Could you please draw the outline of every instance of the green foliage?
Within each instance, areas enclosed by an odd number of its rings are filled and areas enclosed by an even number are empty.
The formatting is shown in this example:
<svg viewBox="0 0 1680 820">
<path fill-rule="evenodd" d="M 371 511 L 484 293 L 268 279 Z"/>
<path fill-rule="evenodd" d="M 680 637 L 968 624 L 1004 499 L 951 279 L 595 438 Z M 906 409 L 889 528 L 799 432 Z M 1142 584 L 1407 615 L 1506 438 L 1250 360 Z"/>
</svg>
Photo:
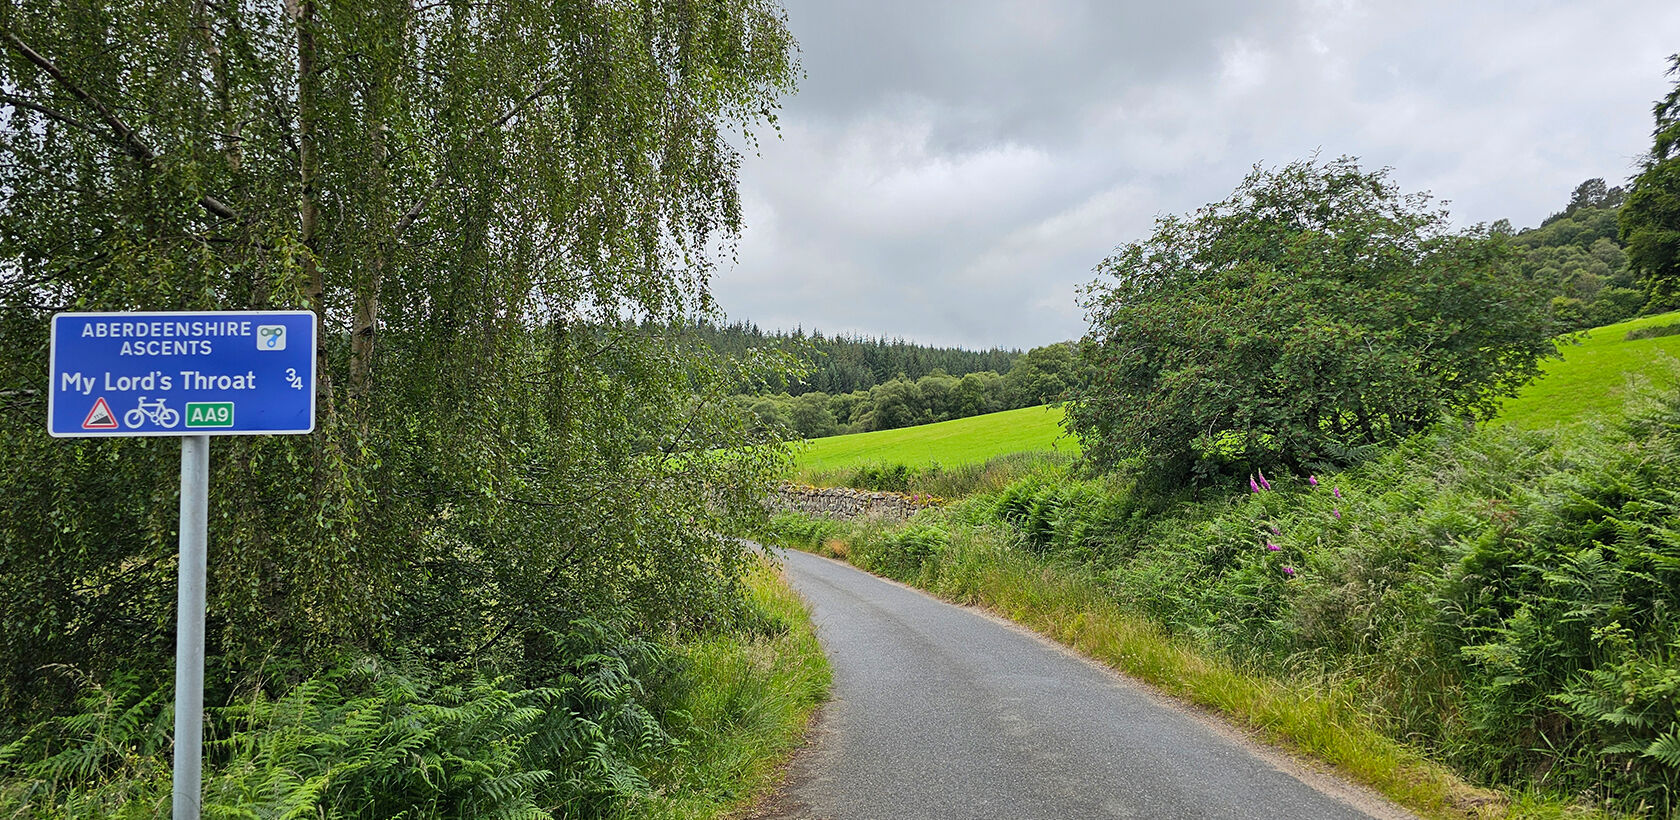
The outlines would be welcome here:
<svg viewBox="0 0 1680 820">
<path fill-rule="evenodd" d="M 1573 192 L 1567 209 L 1546 219 L 1539 228 L 1521 231 L 1511 239 L 1521 271 L 1542 290 L 1553 294 L 1551 305 L 1553 319 L 1561 330 L 1575 330 L 1615 323 L 1636 315 L 1644 305 L 1647 297 L 1635 287 L 1635 275 L 1618 240 L 1617 215 L 1625 195 L 1621 188 L 1608 188 L 1601 178 L 1583 181 Z"/>
<path fill-rule="evenodd" d="M 822 486 L 845 486 L 863 490 L 886 491 L 948 499 L 984 492 L 996 492 L 1024 476 L 1053 465 L 1067 465 L 1074 456 L 1048 451 L 1024 451 L 992 457 L 982 462 L 971 462 L 949 466 L 936 462 L 916 467 L 899 464 L 869 464 L 827 471 L 812 471 L 802 474 L 807 483 Z"/>
<path fill-rule="evenodd" d="M 47 316 L 61 310 L 310 308 L 323 327 L 317 433 L 307 437 L 232 437 L 215 441 L 211 477 L 210 702 L 226 702 L 252 669 L 281 670 L 260 685 L 286 691 L 347 649 L 383 656 L 423 655 L 443 668 L 495 667 L 525 676 L 552 664 L 556 638 L 542 627 L 613 611 L 639 636 L 716 628 L 740 611 L 745 548 L 728 534 L 763 517 L 759 501 L 786 454 L 727 402 L 735 386 L 780 374 L 779 356 L 726 359 L 690 350 L 676 332 L 711 314 L 709 249 L 740 231 L 736 137 L 770 114 L 798 71 L 781 9 L 770 0 L 648 7 L 515 1 L 498 5 L 304 2 L 253 7 L 206 3 L 6 4 L 0 78 L 8 97 L 0 122 L 0 496 L 18 509 L 0 517 L 0 731 L 19 730 L 69 702 L 74 690 L 40 669 L 69 663 L 101 680 L 123 668 L 143 691 L 167 681 L 174 584 L 176 452 L 166 440 L 50 441 L 43 432 Z"/>
<path fill-rule="evenodd" d="M 1680 389 L 1652 391 L 1624 428 L 1570 428 L 1566 434 L 1442 426 L 1350 471 L 1308 482 L 1274 477 L 1271 489 L 1147 510 L 1124 483 L 1106 486 L 1047 470 L 964 504 L 1009 525 L 1023 549 L 1085 563 L 1103 576 L 1120 606 L 1244 663 L 1277 674 L 1332 680 L 1361 700 L 1394 737 L 1410 739 L 1487 782 L 1587 794 L 1621 810 L 1671 812 L 1680 780 L 1675 738 L 1680 736 L 1680 676 L 1673 665 L 1680 638 L 1680 432 Z M 967 520 L 960 506 L 950 519 Z"/>
<path fill-rule="evenodd" d="M 830 408 L 827 395 L 820 393 L 807 393 L 796 398 L 793 403 L 788 422 L 804 438 L 817 438 L 839 434 L 840 430 L 836 417 Z"/>
<path fill-rule="evenodd" d="M 640 795 L 616 815 L 631 820 L 672 820 L 738 816 L 738 809 L 779 777 L 778 764 L 802 741 L 809 716 L 826 697 L 831 674 L 804 603 L 766 561 L 749 574 L 748 590 L 757 630 L 746 635 L 716 635 L 686 643 L 673 654 L 677 674 L 667 677 L 657 698 L 668 726 L 681 743 L 671 752 L 658 755 L 642 766 L 657 789 Z"/>
<path fill-rule="evenodd" d="M 916 471 L 903 464 L 882 465 L 876 464 L 867 464 L 859 467 L 845 482 L 846 486 L 857 488 L 895 492 L 909 492 L 912 476 Z"/>
<path fill-rule="evenodd" d="M 921 574 L 925 566 L 949 547 L 949 537 L 942 528 L 927 525 L 911 524 L 901 528 L 867 527 L 850 541 L 850 562 L 865 570 L 901 580 L 913 581 Z"/>
<path fill-rule="evenodd" d="M 1070 391 L 1084 386 L 1089 380 L 1087 369 L 1077 356 L 1072 343 L 1059 343 L 1033 349 L 1017 360 L 1003 378 L 1013 406 L 1020 407 L 1061 402 Z"/>
<path fill-rule="evenodd" d="M 775 759 L 796 741 L 810 712 L 826 693 L 827 667 L 800 602 L 768 570 L 758 569 L 749 581 L 751 611 L 764 634 L 720 632 L 667 651 L 594 621 L 580 621 L 555 639 L 547 679 L 538 682 L 469 674 L 447 682 L 423 663 L 388 664 L 369 658 L 347 661 L 272 698 L 260 689 L 209 710 L 203 809 L 206 817 L 465 818 L 713 817 L 762 783 Z M 146 690 L 135 678 L 119 676 L 104 686 L 80 676 L 67 676 L 79 692 L 75 709 L 37 725 L 0 749 L 0 812 L 10 817 L 156 817 L 167 813 L 171 789 L 169 689 Z"/>
<path fill-rule="evenodd" d="M 812 517 L 790 512 L 783 512 L 773 516 L 768 526 L 768 531 L 778 543 L 795 545 L 804 548 L 818 548 L 843 529 L 841 523 L 833 519 L 818 517 Z"/>
<path fill-rule="evenodd" d="M 1626 246 L 1630 266 L 1639 272 L 1641 285 L 1649 298 L 1651 309 L 1670 310 L 1680 308 L 1680 78 L 1669 93 L 1654 105 L 1653 147 L 1640 174 L 1634 178 L 1626 201 L 1619 214 L 1620 237 Z M 1669 74 L 1680 77 L 1680 53 L 1670 57 Z"/>
<path fill-rule="evenodd" d="M 1258 468 L 1304 469 L 1311 465 L 1342 465 L 1449 415 L 1491 415 L 1499 401 L 1537 374 L 1539 358 L 1554 352 L 1543 293 L 1515 270 L 1507 241 L 1480 228 L 1456 233 L 1425 195 L 1402 195 L 1383 172 L 1363 172 L 1351 158 L 1298 162 L 1273 170 L 1255 169 L 1231 197 L 1188 217 L 1161 217 L 1151 238 L 1125 245 L 1098 268 L 1105 278 L 1092 285 L 1085 301 L 1092 327 L 1080 351 L 1094 382 L 1069 405 L 1069 421 L 1093 463 L 1110 468 L 1135 457 L 1160 481 L 1246 474 Z"/>
<path fill-rule="evenodd" d="M 259 692 L 226 707 L 210 709 L 204 794 L 205 815 L 215 817 L 500 817 L 599 816 L 650 787 L 634 761 L 672 750 L 675 742 L 643 704 L 639 678 L 661 661 L 653 646 L 613 634 L 595 622 L 579 622 L 565 638 L 572 653 L 547 685 L 526 689 L 505 678 L 471 676 L 451 685 L 371 660 L 352 662 L 301 683 L 276 699 Z M 38 725 L 0 753 L 7 786 L 0 793 L 0 809 L 33 816 L 152 816 L 170 800 L 167 689 L 142 696 L 138 687 L 120 679 L 108 687 L 87 684 L 78 711 Z"/>
<path fill-rule="evenodd" d="M 763 430 L 792 430 L 807 439 L 916 426 L 1059 401 L 1071 388 L 1084 383 L 1087 377 L 1074 358 L 1071 344 L 1062 343 L 1034 349 L 1011 359 L 1013 363 L 1005 377 L 991 371 L 967 372 L 959 379 L 937 369 L 913 380 L 902 374 L 864 389 L 832 396 L 819 391 L 777 395 L 737 396 L 733 403 L 757 417 Z"/>
<path fill-rule="evenodd" d="M 997 494 L 991 512 L 996 518 L 1013 526 L 1023 537 L 1022 546 L 1030 551 L 1076 557 L 1085 560 L 1116 559 L 1127 555 L 1136 548 L 1135 540 L 1144 528 L 1149 509 L 1123 480 L 1113 477 L 1090 480 L 1072 478 L 1053 467 L 1048 467 L 1027 478 L 1013 483 Z"/>
</svg>

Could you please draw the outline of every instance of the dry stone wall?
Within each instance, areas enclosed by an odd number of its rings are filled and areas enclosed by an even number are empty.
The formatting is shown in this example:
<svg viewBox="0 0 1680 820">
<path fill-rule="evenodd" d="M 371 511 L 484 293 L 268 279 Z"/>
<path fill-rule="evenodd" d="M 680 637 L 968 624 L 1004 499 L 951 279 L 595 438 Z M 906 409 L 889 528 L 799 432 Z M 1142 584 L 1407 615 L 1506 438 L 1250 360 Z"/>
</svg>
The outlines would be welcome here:
<svg viewBox="0 0 1680 820">
<path fill-rule="evenodd" d="M 848 488 L 829 488 L 800 485 L 783 485 L 771 498 L 771 504 L 777 511 L 790 511 L 836 519 L 881 518 L 892 520 L 905 520 L 918 511 L 938 503 L 938 499 L 925 495 L 910 495 L 888 492 L 859 490 Z"/>
</svg>

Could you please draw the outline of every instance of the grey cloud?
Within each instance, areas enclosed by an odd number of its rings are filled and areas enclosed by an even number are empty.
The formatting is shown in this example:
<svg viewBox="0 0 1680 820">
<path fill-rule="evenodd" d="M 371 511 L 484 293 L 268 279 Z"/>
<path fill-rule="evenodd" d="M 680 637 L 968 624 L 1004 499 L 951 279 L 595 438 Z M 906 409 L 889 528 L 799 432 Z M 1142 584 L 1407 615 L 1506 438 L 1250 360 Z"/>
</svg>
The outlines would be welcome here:
<svg viewBox="0 0 1680 820">
<path fill-rule="evenodd" d="M 939 344 L 1031 346 L 1078 336 L 1085 326 L 1072 294 L 1113 246 L 1147 235 L 1156 214 L 1187 211 L 1228 194 L 1253 163 L 1280 164 L 1313 153 L 1358 155 L 1367 166 L 1390 166 L 1403 188 L 1433 190 L 1463 223 L 1505 218 L 1534 225 L 1586 177 L 1622 178 L 1648 139 L 1650 102 L 1666 88 L 1663 58 L 1680 47 L 1680 6 L 1655 0 L 1601 4 L 1302 2 L 1143 3 L 871 0 L 853 3 L 794 0 L 787 5 L 808 77 L 783 114 L 783 139 L 766 141 L 742 169 L 748 226 L 735 264 L 715 282 L 720 303 L 732 315 L 770 326 L 899 335 Z"/>
</svg>

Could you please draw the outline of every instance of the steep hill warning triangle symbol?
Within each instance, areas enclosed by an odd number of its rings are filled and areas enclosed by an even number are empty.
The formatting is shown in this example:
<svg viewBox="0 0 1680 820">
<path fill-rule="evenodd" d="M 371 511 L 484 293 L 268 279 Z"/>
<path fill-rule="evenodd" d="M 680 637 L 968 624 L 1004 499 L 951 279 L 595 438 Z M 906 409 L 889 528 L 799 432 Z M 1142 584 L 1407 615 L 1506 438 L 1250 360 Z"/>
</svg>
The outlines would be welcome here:
<svg viewBox="0 0 1680 820">
<path fill-rule="evenodd" d="M 116 430 L 119 426 L 104 397 L 99 397 L 82 424 L 83 429 L 106 430 Z"/>
</svg>

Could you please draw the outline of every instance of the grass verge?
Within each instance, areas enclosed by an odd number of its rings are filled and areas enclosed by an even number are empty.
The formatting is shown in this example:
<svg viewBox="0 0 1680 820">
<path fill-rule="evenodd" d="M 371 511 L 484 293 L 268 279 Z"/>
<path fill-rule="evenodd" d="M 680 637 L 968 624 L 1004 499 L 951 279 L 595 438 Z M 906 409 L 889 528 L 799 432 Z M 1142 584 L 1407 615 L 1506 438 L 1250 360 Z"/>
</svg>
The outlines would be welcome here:
<svg viewBox="0 0 1680 820">
<path fill-rule="evenodd" d="M 1538 794 L 1511 795 L 1470 786 L 1447 768 L 1386 736 L 1333 684 L 1283 681 L 1252 673 L 1223 658 L 1203 652 L 1169 635 L 1150 620 L 1123 611 L 1093 577 L 1078 568 L 1055 564 L 1010 548 L 1006 535 L 992 527 L 950 526 L 948 540 L 910 564 L 880 548 L 895 541 L 873 525 L 854 526 L 807 520 L 784 528 L 784 545 L 840 559 L 918 587 L 957 603 L 979 606 L 1025 626 L 1173 696 L 1220 713 L 1266 740 L 1329 765 L 1345 778 L 1368 786 L 1427 819 L 1605 817 L 1601 812 Z"/>
<path fill-rule="evenodd" d="M 630 820 L 695 820 L 734 816 L 777 784 L 785 762 L 799 743 L 813 711 L 826 698 L 831 672 L 816 638 L 809 612 L 779 571 L 766 562 L 751 573 L 747 584 L 755 607 L 765 616 L 766 636 L 747 641 L 731 636 L 699 640 L 679 649 L 685 667 L 683 692 L 673 711 L 687 716 L 686 726 L 676 733 L 684 742 L 680 752 L 667 761 L 649 767 L 649 778 L 657 791 L 627 806 L 620 816 Z"/>
<path fill-rule="evenodd" d="M 708 636 L 661 646 L 622 634 L 601 623 L 578 620 L 551 657 L 570 666 L 541 688 L 471 670 L 452 679 L 422 663 L 354 656 L 272 698 L 260 690 L 229 705 L 209 708 L 203 794 L 206 817 L 606 818 L 715 818 L 733 813 L 770 785 L 826 691 L 830 674 L 805 608 L 768 561 L 746 578 L 750 604 L 745 622 Z M 0 738 L 0 818 L 152 818 L 166 815 L 171 798 L 169 693 L 120 678 L 103 684 L 77 675 L 82 694 L 74 711 L 51 717 L 16 739 Z"/>
</svg>

